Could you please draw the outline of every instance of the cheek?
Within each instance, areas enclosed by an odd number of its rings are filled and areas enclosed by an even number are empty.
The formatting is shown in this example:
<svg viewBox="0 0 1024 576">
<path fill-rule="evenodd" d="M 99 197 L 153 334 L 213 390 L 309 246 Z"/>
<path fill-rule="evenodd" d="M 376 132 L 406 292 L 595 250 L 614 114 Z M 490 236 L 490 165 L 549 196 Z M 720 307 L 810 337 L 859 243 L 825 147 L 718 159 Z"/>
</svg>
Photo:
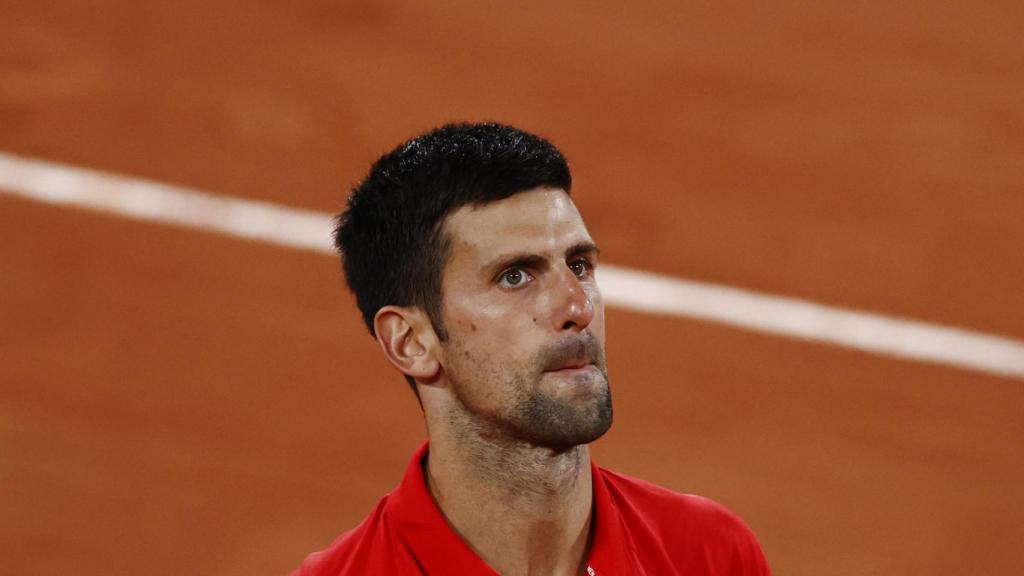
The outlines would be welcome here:
<svg viewBox="0 0 1024 576">
<path fill-rule="evenodd" d="M 500 347 L 513 344 L 529 331 L 539 317 L 535 310 L 521 302 L 496 302 L 494 298 L 466 296 L 460 298 L 455 296 L 446 304 L 444 315 L 446 328 L 477 340 L 482 344 L 489 346 L 493 343 Z"/>
<path fill-rule="evenodd" d="M 453 309 L 450 318 L 451 325 L 446 325 L 450 340 L 445 353 L 445 363 L 455 377 L 464 380 L 488 381 L 496 387 L 500 381 L 519 378 L 532 373 L 536 369 L 533 365 L 538 346 L 536 340 L 530 336 L 539 330 L 533 320 L 536 314 L 524 313 L 513 315 L 495 312 L 493 308 L 485 311 L 478 310 L 468 316 L 463 309 Z"/>
<path fill-rule="evenodd" d="M 462 404 L 472 412 L 483 414 L 500 414 L 510 406 L 516 404 L 516 399 L 527 387 L 524 383 L 529 381 L 532 373 L 525 355 L 509 346 L 507 341 L 488 330 L 489 326 L 478 325 L 477 331 L 453 333 L 444 348 L 444 358 L 442 362 L 456 396 Z"/>
</svg>

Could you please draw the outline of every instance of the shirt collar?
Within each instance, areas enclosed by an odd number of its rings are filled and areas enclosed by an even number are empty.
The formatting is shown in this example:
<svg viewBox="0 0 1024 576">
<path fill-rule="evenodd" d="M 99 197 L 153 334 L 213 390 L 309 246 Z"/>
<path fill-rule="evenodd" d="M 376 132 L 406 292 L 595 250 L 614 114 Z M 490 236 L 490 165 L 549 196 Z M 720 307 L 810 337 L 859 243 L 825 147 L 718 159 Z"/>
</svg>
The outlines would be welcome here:
<svg viewBox="0 0 1024 576">
<path fill-rule="evenodd" d="M 605 473 L 591 458 L 591 465 L 594 505 L 595 534 L 588 562 L 595 576 L 620 575 L 640 575 L 644 574 L 635 550 L 635 546 L 625 525 L 624 520 L 607 483 Z"/>
<path fill-rule="evenodd" d="M 498 576 L 496 572 L 477 556 L 447 523 L 429 492 L 424 474 L 424 463 L 428 453 L 429 442 L 424 442 L 414 453 L 401 484 L 388 498 L 387 511 L 403 542 L 427 574 L 465 574 Z M 601 469 L 591 460 L 594 505 L 595 537 L 588 562 L 597 576 L 639 574 L 634 547 L 624 526 L 622 517 L 610 493 Z"/>
<path fill-rule="evenodd" d="M 499 575 L 477 556 L 446 522 L 428 490 L 424 472 L 424 463 L 428 453 L 428 442 L 424 442 L 416 451 L 397 490 L 390 495 L 387 506 L 387 510 L 403 542 L 427 574 Z"/>
</svg>

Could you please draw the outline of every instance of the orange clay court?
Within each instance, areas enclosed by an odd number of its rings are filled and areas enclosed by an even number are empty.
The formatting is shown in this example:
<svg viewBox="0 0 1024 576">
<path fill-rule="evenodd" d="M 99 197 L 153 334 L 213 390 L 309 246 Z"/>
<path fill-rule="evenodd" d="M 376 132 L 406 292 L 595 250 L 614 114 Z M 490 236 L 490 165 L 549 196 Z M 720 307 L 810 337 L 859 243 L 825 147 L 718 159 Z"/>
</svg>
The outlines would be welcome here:
<svg viewBox="0 0 1024 576">
<path fill-rule="evenodd" d="M 1018 2 L 623 3 L 301 2 L 54 3 L 7 0 L 0 4 L 0 152 L 322 212 L 335 212 L 374 158 L 409 136 L 449 120 L 501 120 L 547 136 L 567 154 L 575 174 L 574 196 L 609 264 L 1024 341 L 1024 11 Z M 1 574 L 282 575 L 357 522 L 397 480 L 424 433 L 415 399 L 364 331 L 335 259 L 319 253 L 25 199 L 0 190 L 0 526 Z M 594 449 L 600 464 L 679 490 L 709 496 L 732 508 L 754 528 L 777 575 L 1013 574 L 1024 559 L 1024 377 L 917 361 L 676 316 L 619 309 L 607 310 L 609 364 L 617 422 Z"/>
</svg>

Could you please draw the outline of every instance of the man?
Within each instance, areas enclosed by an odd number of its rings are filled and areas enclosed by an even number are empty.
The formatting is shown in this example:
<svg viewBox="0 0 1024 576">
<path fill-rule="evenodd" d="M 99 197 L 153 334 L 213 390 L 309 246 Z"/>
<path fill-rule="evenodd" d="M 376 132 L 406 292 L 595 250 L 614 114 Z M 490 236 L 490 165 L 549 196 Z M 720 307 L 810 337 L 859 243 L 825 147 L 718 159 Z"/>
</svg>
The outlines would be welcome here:
<svg viewBox="0 0 1024 576">
<path fill-rule="evenodd" d="M 295 574 L 305 576 L 369 574 L 636 575 L 769 574 L 768 566 L 753 533 L 733 514 L 707 499 L 683 495 L 597 467 L 590 459 L 588 444 L 603 435 L 612 423 L 612 406 L 605 362 L 603 301 L 595 275 L 599 252 L 570 196 L 571 176 L 562 154 L 546 140 L 511 127 L 494 124 L 448 125 L 411 140 L 375 162 L 368 177 L 354 189 L 334 235 L 348 279 L 368 328 L 391 364 L 406 376 L 422 407 L 429 439 L 416 453 L 399 488 L 383 498 L 366 520 L 322 552 L 309 556 Z"/>
</svg>

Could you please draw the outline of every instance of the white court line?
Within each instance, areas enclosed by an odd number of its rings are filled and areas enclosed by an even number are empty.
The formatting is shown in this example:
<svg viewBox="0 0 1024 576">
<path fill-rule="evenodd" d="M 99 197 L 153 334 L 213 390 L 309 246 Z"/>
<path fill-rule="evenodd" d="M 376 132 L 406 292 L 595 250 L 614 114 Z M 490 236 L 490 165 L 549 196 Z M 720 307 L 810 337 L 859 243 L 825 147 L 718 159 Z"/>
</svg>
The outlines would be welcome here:
<svg viewBox="0 0 1024 576">
<path fill-rule="evenodd" d="M 653 314 L 686 317 L 721 323 L 759 332 L 833 344 L 863 351 L 1024 379 L 1024 342 L 964 329 L 831 306 L 793 298 L 768 295 L 732 287 L 668 277 L 604 264 L 598 274 L 606 302 L 611 306 Z M 217 195 L 165 184 L 12 155 L 0 152 L 0 193 L 57 205 L 70 206 L 109 213 L 135 219 L 164 223 L 331 255 L 332 215 L 264 202 Z"/>
</svg>

